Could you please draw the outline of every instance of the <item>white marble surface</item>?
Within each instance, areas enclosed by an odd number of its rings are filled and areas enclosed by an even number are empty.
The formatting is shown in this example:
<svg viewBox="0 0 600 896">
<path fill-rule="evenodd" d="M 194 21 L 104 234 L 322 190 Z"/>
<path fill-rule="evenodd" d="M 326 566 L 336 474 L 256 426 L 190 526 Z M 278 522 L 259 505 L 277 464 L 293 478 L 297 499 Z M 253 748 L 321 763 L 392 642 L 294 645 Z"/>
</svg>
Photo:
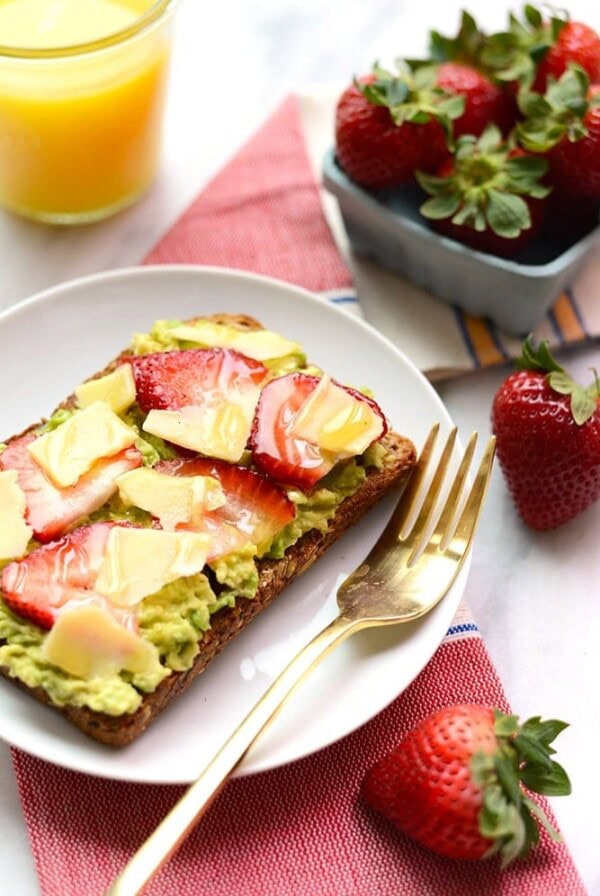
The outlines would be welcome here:
<svg viewBox="0 0 600 896">
<path fill-rule="evenodd" d="M 186 0 L 180 10 L 170 98 L 164 164 L 159 183 L 138 207 L 109 222 L 74 231 L 49 230 L 0 214 L 0 308 L 41 288 L 81 274 L 136 263 L 212 175 L 288 91 L 305 82 L 341 80 L 368 67 L 374 59 L 418 54 L 424 47 L 427 26 L 452 30 L 457 20 L 458 0 L 393 0 L 328 0 L 259 0 L 212 4 Z M 481 525 L 467 595 L 515 711 L 564 718 L 573 724 L 559 739 L 560 758 L 571 773 L 574 789 L 572 797 L 554 801 L 557 816 L 590 894 L 600 894 L 597 807 L 600 803 L 600 784 L 596 772 L 599 735 L 597 685 L 600 678 L 600 554 L 597 549 L 600 526 L 600 503 L 559 531 L 537 536 L 518 524 L 497 470 Z M 8 749 L 0 745 L 0 865 L 3 870 L 2 892 L 31 896 L 39 892 L 16 791 Z M 506 371 L 492 371 L 443 386 L 441 392 L 461 430 L 488 431 L 491 397 Z M 600 14 L 595 0 L 571 0 L 571 11 L 600 29 Z M 590 366 L 600 367 L 600 352 L 597 346 L 572 354 L 573 370 L 585 374 Z M 490 26 L 503 22 L 505 3 L 498 2 L 477 13 Z"/>
</svg>

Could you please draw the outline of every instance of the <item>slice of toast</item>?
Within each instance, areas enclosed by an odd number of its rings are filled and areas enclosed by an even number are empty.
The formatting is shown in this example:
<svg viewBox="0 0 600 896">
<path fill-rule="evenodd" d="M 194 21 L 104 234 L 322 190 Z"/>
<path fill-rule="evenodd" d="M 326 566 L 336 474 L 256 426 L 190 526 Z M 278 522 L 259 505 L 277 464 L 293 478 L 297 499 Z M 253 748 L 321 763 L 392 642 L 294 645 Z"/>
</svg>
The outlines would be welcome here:
<svg viewBox="0 0 600 896">
<path fill-rule="evenodd" d="M 238 598 L 235 606 L 222 608 L 211 616 L 211 626 L 199 642 L 199 651 L 191 668 L 182 672 L 173 672 L 151 693 L 143 695 L 141 704 L 135 712 L 118 716 L 97 712 L 85 707 L 65 706 L 56 708 L 86 734 L 98 741 L 114 746 L 124 746 L 139 736 L 162 709 L 186 689 L 224 647 L 295 578 L 307 569 L 352 525 L 363 516 L 387 492 L 404 484 L 415 465 L 416 453 L 413 444 L 404 437 L 390 431 L 383 439 L 388 455 L 386 466 L 366 468 L 367 476 L 358 490 L 342 501 L 324 533 L 314 529 L 307 532 L 294 544 L 286 550 L 284 557 L 278 560 L 266 558 L 257 560 L 259 575 L 258 590 L 253 598 Z M 245 329 L 258 329 L 261 325 L 251 317 L 224 314 L 210 316 L 211 320 Z M 41 702 L 53 705 L 44 688 L 29 688 L 15 677 L 10 679 Z M 125 351 L 111 362 L 96 376 L 102 376 L 114 369 L 129 352 Z M 71 395 L 60 407 L 72 407 L 76 401 Z M 9 677 L 7 667 L 0 667 L 0 673 Z"/>
</svg>

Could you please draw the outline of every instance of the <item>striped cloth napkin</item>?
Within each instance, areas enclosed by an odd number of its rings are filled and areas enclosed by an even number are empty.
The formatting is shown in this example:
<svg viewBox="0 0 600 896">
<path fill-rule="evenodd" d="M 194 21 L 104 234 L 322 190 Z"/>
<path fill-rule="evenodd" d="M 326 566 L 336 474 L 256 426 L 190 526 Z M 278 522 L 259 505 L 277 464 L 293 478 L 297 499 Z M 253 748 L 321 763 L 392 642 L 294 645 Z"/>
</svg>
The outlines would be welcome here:
<svg viewBox="0 0 600 896">
<path fill-rule="evenodd" d="M 294 764 L 247 778 L 233 780 L 194 833 L 146 891 L 154 896 L 466 896 L 484 892 L 491 896 L 581 896 L 586 892 L 565 846 L 551 842 L 543 832 L 541 846 L 526 860 L 501 873 L 496 863 L 460 863 L 442 859 L 410 842 L 358 802 L 358 787 L 366 768 L 394 746 L 423 716 L 453 702 L 480 702 L 508 709 L 505 697 L 475 624 L 462 607 L 433 659 L 409 688 L 376 718 L 342 741 Z M 305 148 L 299 102 L 291 97 L 201 195 L 146 260 L 154 263 L 187 262 L 235 266 L 288 279 L 343 304 L 352 304 L 352 282 L 321 211 L 319 195 Z M 146 838 L 182 792 L 179 787 L 126 784 L 81 775 L 14 751 L 14 764 L 43 896 L 100 896 L 136 848 Z"/>
</svg>

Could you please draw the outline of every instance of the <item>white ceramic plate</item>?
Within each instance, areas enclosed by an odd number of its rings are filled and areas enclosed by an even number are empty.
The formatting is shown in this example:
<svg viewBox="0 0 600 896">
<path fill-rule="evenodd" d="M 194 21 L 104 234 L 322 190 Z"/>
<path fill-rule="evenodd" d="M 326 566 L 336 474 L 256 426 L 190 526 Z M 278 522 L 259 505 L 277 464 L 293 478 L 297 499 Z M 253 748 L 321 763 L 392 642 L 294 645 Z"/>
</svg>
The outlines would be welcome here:
<svg viewBox="0 0 600 896">
<path fill-rule="evenodd" d="M 98 370 L 129 342 L 133 332 L 147 330 L 156 318 L 183 318 L 221 311 L 253 314 L 266 325 L 303 343 L 310 359 L 344 382 L 372 387 L 395 428 L 413 439 L 418 448 L 436 419 L 447 432 L 452 422 L 430 384 L 394 346 L 363 322 L 301 290 L 277 281 L 224 270 L 186 266 L 134 268 L 80 279 L 46 291 L 0 315 L 0 390 L 3 405 L 1 438 L 16 433 L 49 412 L 85 377 Z M 164 712 L 135 744 L 118 751 L 93 743 L 51 709 L 38 704 L 6 680 L 0 680 L 0 737 L 32 754 L 73 769 L 116 779 L 158 783 L 191 782 L 293 654 L 335 616 L 335 586 L 361 561 L 385 524 L 393 503 L 389 498 L 351 531 L 251 624 L 202 674 L 189 691 Z M 446 599 L 422 621 L 406 626 L 360 633 L 333 653 L 303 686 L 242 764 L 241 774 L 261 771 L 303 757 L 346 735 L 376 714 L 403 690 L 426 664 L 447 630 L 464 587 L 466 568 Z"/>
</svg>

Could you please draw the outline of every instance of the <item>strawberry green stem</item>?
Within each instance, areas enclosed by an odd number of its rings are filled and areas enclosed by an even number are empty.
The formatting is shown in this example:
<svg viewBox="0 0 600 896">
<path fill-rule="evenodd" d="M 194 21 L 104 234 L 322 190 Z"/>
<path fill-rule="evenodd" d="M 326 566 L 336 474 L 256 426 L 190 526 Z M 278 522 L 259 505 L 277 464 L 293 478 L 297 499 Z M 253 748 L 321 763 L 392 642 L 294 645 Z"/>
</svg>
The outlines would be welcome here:
<svg viewBox="0 0 600 896">
<path fill-rule="evenodd" d="M 595 413 L 600 395 L 600 385 L 595 371 L 595 383 L 587 388 L 574 381 L 570 375 L 556 362 L 551 353 L 547 341 L 543 341 L 536 348 L 530 336 L 523 343 L 521 356 L 515 360 L 518 369 L 539 371 L 547 374 L 547 381 L 551 388 L 559 394 L 570 396 L 570 409 L 574 422 L 579 426 L 584 425 Z"/>
<path fill-rule="evenodd" d="M 540 840 L 536 818 L 554 839 L 561 839 L 541 807 L 527 796 L 523 789 L 523 785 L 530 791 L 549 796 L 568 795 L 572 790 L 566 771 L 551 757 L 555 751 L 550 745 L 567 725 L 557 720 L 542 721 L 541 717 L 534 717 L 519 725 L 518 717 L 495 710 L 495 730 L 498 746 L 494 755 L 479 753 L 473 756 L 471 767 L 474 780 L 483 790 L 483 804 L 478 817 L 481 835 L 493 842 L 489 853 L 499 852 L 503 866 L 526 854 Z"/>
</svg>

